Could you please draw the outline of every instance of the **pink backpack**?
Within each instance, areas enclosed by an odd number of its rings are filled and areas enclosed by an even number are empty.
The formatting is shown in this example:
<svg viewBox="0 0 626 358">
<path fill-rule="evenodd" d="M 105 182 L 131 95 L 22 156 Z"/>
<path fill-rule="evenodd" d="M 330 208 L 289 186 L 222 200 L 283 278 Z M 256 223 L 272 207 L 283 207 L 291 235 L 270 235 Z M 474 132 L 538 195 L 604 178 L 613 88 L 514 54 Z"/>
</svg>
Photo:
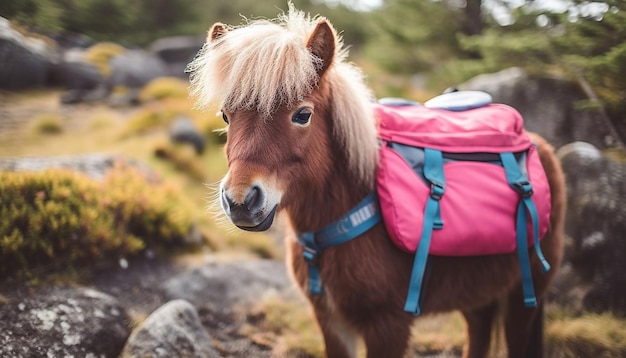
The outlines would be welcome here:
<svg viewBox="0 0 626 358">
<path fill-rule="evenodd" d="M 535 146 L 524 129 L 521 115 L 508 105 L 483 103 L 474 106 L 443 109 L 409 105 L 374 105 L 381 143 L 379 169 L 377 173 L 377 191 L 384 223 L 394 243 L 401 249 L 416 254 L 415 262 L 405 310 L 419 315 L 420 292 L 428 255 L 467 256 L 517 252 L 520 259 L 526 306 L 536 306 L 528 256 L 528 246 L 533 245 L 546 271 L 550 269 L 539 248 L 539 240 L 548 230 L 551 202 L 549 185 Z"/>
</svg>

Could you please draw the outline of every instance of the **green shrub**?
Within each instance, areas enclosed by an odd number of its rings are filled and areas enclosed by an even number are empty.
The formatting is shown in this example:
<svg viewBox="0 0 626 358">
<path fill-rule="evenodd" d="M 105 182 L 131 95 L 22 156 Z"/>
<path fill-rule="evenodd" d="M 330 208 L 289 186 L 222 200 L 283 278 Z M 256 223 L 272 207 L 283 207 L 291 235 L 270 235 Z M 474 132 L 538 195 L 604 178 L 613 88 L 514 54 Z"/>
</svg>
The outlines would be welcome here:
<svg viewBox="0 0 626 358">
<path fill-rule="evenodd" d="M 147 131 L 154 128 L 161 127 L 171 122 L 173 118 L 158 110 L 151 107 L 143 108 L 129 118 L 124 130 L 123 135 L 125 137 L 146 132 Z"/>
<path fill-rule="evenodd" d="M 549 312 L 546 329 L 546 343 L 550 356 L 559 357 L 626 357 L 626 320 L 608 313 L 600 314 L 588 313 L 578 316 L 573 316 L 559 309 Z"/>
<path fill-rule="evenodd" d="M 58 134 L 63 132 L 63 127 L 62 120 L 59 115 L 53 114 L 43 113 L 35 117 L 34 129 L 37 133 L 44 134 Z"/>
<path fill-rule="evenodd" d="M 182 198 L 179 191 L 167 185 L 148 184 L 144 176 L 136 171 L 124 166 L 116 166 L 100 183 L 81 174 L 53 168 L 42 172 L 0 172 L 0 277 L 25 275 L 42 268 L 73 269 L 75 265 L 113 262 L 121 257 L 128 257 L 138 253 L 147 247 L 157 249 L 170 248 L 181 244 L 191 228 L 192 218 L 190 207 Z"/>
<path fill-rule="evenodd" d="M 168 98 L 188 98 L 188 92 L 189 82 L 175 77 L 161 77 L 153 80 L 143 87 L 139 94 L 139 98 L 143 102 L 154 100 L 160 100 Z"/>
<path fill-rule="evenodd" d="M 140 134 L 156 128 L 163 128 L 170 124 L 174 119 L 180 116 L 189 116 L 191 109 L 191 105 L 187 100 L 175 99 L 164 99 L 164 100 L 152 102 L 144 106 L 138 111 L 130 117 L 124 129 L 122 136 L 127 137 L 133 135 Z"/>
<path fill-rule="evenodd" d="M 189 176 L 202 182 L 206 181 L 207 175 L 206 168 L 204 164 L 193 151 L 184 149 L 171 144 L 159 144 L 154 149 L 154 155 L 158 158 L 171 162 L 176 169 L 187 174 Z"/>
<path fill-rule="evenodd" d="M 122 46 L 115 43 L 109 42 L 102 42 L 96 44 L 92 46 L 87 50 L 85 54 L 85 58 L 87 62 L 91 63 L 96 66 L 101 74 L 106 77 L 109 77 L 111 71 L 110 67 L 109 62 L 112 58 L 117 56 L 125 52 L 125 48 Z"/>
</svg>

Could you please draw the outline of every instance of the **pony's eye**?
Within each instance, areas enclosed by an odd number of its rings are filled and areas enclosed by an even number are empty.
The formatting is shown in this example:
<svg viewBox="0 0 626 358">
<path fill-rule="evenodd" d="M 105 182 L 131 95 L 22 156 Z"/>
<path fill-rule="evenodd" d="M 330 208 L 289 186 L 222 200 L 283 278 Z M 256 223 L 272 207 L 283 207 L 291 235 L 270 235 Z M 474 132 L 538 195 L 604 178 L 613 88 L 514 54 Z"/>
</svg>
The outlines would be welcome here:
<svg viewBox="0 0 626 358">
<path fill-rule="evenodd" d="M 228 124 L 229 124 L 229 121 L 227 116 L 223 111 L 222 113 L 222 117 L 225 123 Z"/>
<path fill-rule="evenodd" d="M 311 108 L 304 107 L 299 109 L 292 115 L 291 121 L 295 124 L 302 126 L 306 126 L 310 123 L 310 119 L 312 114 Z"/>
</svg>

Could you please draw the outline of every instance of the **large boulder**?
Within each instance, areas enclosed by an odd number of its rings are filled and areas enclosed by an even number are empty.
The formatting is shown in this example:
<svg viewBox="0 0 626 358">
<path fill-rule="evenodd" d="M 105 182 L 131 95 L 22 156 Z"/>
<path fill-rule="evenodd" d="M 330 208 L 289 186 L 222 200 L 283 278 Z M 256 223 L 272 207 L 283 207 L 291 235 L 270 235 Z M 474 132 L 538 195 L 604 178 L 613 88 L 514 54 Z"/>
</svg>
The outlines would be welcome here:
<svg viewBox="0 0 626 358">
<path fill-rule="evenodd" d="M 187 64 L 191 62 L 203 45 L 205 39 L 197 36 L 175 36 L 158 39 L 150 45 L 149 50 L 165 62 L 167 70 L 168 76 L 187 77 L 185 71 Z"/>
<path fill-rule="evenodd" d="M 62 61 L 57 63 L 50 63 L 47 76 L 47 85 L 64 88 L 66 91 L 61 98 L 61 102 L 67 104 L 98 100 L 103 99 L 107 94 L 104 87 L 105 81 L 101 74 L 94 65 L 84 62 L 79 61 L 71 62 Z"/>
<path fill-rule="evenodd" d="M 44 86 L 46 82 L 48 61 L 46 44 L 42 40 L 31 38 L 24 36 L 12 28 L 8 20 L 0 17 L 0 89 L 11 90 L 18 90 L 36 87 Z"/>
<path fill-rule="evenodd" d="M 211 340 L 202 325 L 196 309 L 188 302 L 184 300 L 174 300 L 163 305 L 149 316 L 132 334 L 127 342 L 121 357 L 161 357 L 165 358 L 172 357 L 205 358 L 219 357 L 211 345 Z"/>
<path fill-rule="evenodd" d="M 577 83 L 567 79 L 558 77 L 535 77 L 518 68 L 511 68 L 496 73 L 480 75 L 460 85 L 458 89 L 471 90 L 480 90 L 491 94 L 495 102 L 508 104 L 516 108 L 524 117 L 526 128 L 543 136 L 557 148 L 571 142 L 578 141 L 588 142 L 600 148 L 605 148 L 613 144 L 618 138 L 613 137 L 609 128 L 609 120 L 600 110 L 581 109 L 579 104 L 588 98 Z"/>
<path fill-rule="evenodd" d="M 163 282 L 162 287 L 166 297 L 170 299 L 183 299 L 194 305 L 198 311 L 204 326 L 209 332 L 215 343 L 215 347 L 224 357 L 254 357 L 261 358 L 273 356 L 269 346 L 256 344 L 240 333 L 250 318 L 249 313 L 252 306 L 259 303 L 263 298 L 277 294 L 281 297 L 287 299 L 301 299 L 288 277 L 284 263 L 277 260 L 262 260 L 224 262 L 217 260 L 213 260 L 202 266 L 191 268 L 180 273 Z"/>
<path fill-rule="evenodd" d="M 39 290 L 32 294 L 26 294 L 10 297 L 8 303 L 0 303 L 0 356 L 5 357 L 117 357 L 123 348 L 125 342 L 130 333 L 130 319 L 125 310 L 116 299 L 101 292 L 85 288 L 69 288 L 58 287 Z"/>
<path fill-rule="evenodd" d="M 252 261 L 230 262 L 211 262 L 207 265 L 186 271 L 164 282 L 163 288 L 167 296 L 173 299 L 184 299 L 199 307 L 209 307 L 218 311 L 227 310 L 236 305 L 246 305 L 256 302 L 267 291 L 277 291 L 288 294 L 292 286 L 288 277 L 284 263 L 272 260 L 256 260 Z"/>
<path fill-rule="evenodd" d="M 577 276 L 575 280 L 586 287 L 583 293 L 579 291 L 582 308 L 594 311 L 609 311 L 626 316 L 626 259 L 626 241 L 623 236 L 626 231 L 626 208 L 623 204 L 626 200 L 626 164 L 603 155 L 595 146 L 584 142 L 575 142 L 560 148 L 557 152 L 566 175 L 568 194 L 568 208 L 566 220 L 566 233 L 571 239 L 567 247 L 565 264 L 569 266 L 569 271 Z"/>
<path fill-rule="evenodd" d="M 137 89 L 144 86 L 153 79 L 167 75 L 165 63 L 160 59 L 147 51 L 135 49 L 130 49 L 115 57 L 110 60 L 110 66 L 111 74 L 108 80 L 108 85 L 111 89 L 116 86 L 124 86 L 133 89 Z"/>
</svg>

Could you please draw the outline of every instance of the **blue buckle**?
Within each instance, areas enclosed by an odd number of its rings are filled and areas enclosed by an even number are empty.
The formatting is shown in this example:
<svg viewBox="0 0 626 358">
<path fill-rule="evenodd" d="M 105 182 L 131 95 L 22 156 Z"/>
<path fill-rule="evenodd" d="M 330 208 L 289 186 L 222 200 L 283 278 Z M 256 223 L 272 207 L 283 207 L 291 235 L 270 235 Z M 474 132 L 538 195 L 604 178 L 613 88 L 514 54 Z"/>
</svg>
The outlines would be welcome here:
<svg viewBox="0 0 626 358">
<path fill-rule="evenodd" d="M 317 265 L 318 261 L 318 256 L 319 252 L 316 250 L 307 246 L 303 246 L 303 256 L 306 261 L 310 264 L 315 265 Z"/>
<path fill-rule="evenodd" d="M 532 185 L 527 181 L 523 181 L 525 182 L 517 182 L 513 184 L 515 191 L 519 193 L 523 198 L 528 198 L 532 196 L 534 192 L 533 193 Z"/>
<path fill-rule="evenodd" d="M 430 196 L 434 199 L 438 201 L 442 198 L 445 191 L 445 187 L 441 184 L 435 182 L 431 182 L 431 187 Z"/>
</svg>

